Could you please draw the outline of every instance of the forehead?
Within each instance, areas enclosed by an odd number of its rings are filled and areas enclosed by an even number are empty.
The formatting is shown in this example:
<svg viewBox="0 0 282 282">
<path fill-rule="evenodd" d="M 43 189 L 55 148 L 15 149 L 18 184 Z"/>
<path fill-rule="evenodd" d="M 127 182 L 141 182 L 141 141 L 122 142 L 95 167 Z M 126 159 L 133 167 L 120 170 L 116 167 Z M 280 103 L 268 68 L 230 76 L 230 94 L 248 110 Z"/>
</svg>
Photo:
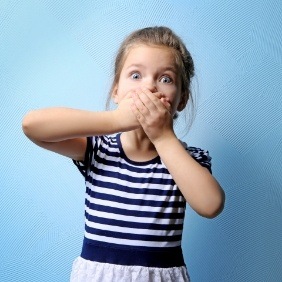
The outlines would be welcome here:
<svg viewBox="0 0 282 282">
<path fill-rule="evenodd" d="M 168 67 L 177 69 L 177 65 L 175 53 L 171 48 L 162 46 L 135 45 L 128 49 L 128 51 L 124 59 L 124 62 L 123 67 L 128 67 L 128 65 L 133 64 L 151 64 L 165 66 L 170 66 Z"/>
</svg>

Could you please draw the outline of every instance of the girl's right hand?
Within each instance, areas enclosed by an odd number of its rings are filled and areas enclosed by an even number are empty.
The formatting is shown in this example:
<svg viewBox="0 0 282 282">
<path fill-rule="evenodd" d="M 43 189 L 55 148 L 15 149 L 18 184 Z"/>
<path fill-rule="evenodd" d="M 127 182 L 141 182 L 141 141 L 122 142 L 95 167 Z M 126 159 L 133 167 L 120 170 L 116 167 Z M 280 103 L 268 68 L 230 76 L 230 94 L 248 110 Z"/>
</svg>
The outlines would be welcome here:
<svg viewBox="0 0 282 282">
<path fill-rule="evenodd" d="M 114 110 L 114 122 L 118 122 L 118 123 L 122 130 L 120 131 L 128 131 L 136 129 L 141 127 L 139 122 L 134 114 L 131 109 L 133 102 L 132 93 L 133 95 L 134 91 L 133 89 L 126 94 L 118 104 L 118 106 L 116 110 Z"/>
</svg>

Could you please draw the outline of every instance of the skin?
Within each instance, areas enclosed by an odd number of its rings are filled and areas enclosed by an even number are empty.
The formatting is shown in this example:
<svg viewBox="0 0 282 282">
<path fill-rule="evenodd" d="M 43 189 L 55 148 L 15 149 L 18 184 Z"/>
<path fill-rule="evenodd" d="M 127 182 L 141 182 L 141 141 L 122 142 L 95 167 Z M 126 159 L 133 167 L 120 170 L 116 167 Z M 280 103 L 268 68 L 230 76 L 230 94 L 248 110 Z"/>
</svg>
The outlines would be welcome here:
<svg viewBox="0 0 282 282">
<path fill-rule="evenodd" d="M 50 108 L 30 112 L 23 118 L 23 129 L 26 135 L 35 143 L 44 148 L 77 160 L 83 160 L 86 147 L 86 136 L 91 136 L 121 132 L 121 140 L 124 151 L 128 158 L 137 161 L 147 161 L 159 155 L 190 206 L 200 215 L 209 218 L 215 217 L 222 211 L 224 204 L 224 193 L 219 184 L 207 169 L 198 164 L 186 151 L 174 132 L 172 118 L 175 112 L 184 109 L 186 102 L 182 97 L 181 84 L 173 54 L 169 48 L 138 45 L 131 48 L 125 60 L 118 83 L 114 88 L 112 98 L 118 106 L 115 111 L 95 112 L 63 108 Z"/>
<path fill-rule="evenodd" d="M 128 157 L 134 160 L 143 161 L 149 160 L 158 154 L 151 140 L 153 133 L 160 134 L 156 129 L 160 124 L 159 119 L 172 124 L 171 116 L 176 112 L 181 98 L 181 82 L 177 74 L 177 68 L 173 54 L 169 48 L 151 47 L 141 45 L 131 49 L 124 63 L 118 83 L 115 87 L 112 96 L 114 101 L 122 107 L 121 102 L 126 103 L 126 99 L 130 104 L 130 108 L 134 115 L 134 118 L 139 121 L 139 128 L 131 132 L 122 133 L 121 139 L 125 152 L 128 151 Z M 156 126 L 146 126 L 146 122 L 154 122 Z M 163 112 L 160 117 L 158 112 Z M 163 120 L 163 115 L 168 117 Z M 129 111 L 128 116 L 133 115 Z"/>
</svg>

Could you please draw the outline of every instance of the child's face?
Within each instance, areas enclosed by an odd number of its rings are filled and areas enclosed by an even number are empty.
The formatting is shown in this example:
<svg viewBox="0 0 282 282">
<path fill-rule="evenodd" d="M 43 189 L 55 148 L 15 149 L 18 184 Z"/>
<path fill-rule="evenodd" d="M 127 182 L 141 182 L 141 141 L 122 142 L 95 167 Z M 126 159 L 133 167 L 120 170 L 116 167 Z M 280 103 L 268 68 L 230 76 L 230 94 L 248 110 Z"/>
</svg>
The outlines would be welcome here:
<svg viewBox="0 0 282 282">
<path fill-rule="evenodd" d="M 179 105 L 181 98 L 181 84 L 180 77 L 178 74 L 178 70 L 173 53 L 168 47 L 155 47 L 144 45 L 138 45 L 130 50 L 126 58 L 117 84 L 114 89 L 113 97 L 115 102 L 118 103 L 122 100 L 129 91 L 142 87 L 146 87 L 152 92 L 158 92 L 162 93 L 171 105 L 171 114 L 175 113 Z"/>
</svg>

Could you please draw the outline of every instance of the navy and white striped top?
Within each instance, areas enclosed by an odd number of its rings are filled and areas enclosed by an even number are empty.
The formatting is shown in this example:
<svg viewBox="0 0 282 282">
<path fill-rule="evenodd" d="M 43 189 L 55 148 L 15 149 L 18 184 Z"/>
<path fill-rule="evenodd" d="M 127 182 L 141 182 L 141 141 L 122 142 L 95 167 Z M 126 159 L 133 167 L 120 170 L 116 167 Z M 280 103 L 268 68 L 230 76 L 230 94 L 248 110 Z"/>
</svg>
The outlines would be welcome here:
<svg viewBox="0 0 282 282">
<path fill-rule="evenodd" d="M 184 265 L 183 257 L 181 249 L 181 241 L 186 201 L 163 163 L 159 156 L 147 162 L 136 162 L 128 159 L 123 150 L 120 139 L 120 135 L 87 137 L 87 147 L 84 162 L 73 161 L 85 178 L 86 189 L 85 210 L 85 237 L 81 256 L 87 260 L 125 265 L 135 265 L 155 267 L 171 267 Z M 210 157 L 207 151 L 193 147 L 189 147 L 183 142 L 186 149 L 195 160 L 211 171 Z"/>
</svg>

